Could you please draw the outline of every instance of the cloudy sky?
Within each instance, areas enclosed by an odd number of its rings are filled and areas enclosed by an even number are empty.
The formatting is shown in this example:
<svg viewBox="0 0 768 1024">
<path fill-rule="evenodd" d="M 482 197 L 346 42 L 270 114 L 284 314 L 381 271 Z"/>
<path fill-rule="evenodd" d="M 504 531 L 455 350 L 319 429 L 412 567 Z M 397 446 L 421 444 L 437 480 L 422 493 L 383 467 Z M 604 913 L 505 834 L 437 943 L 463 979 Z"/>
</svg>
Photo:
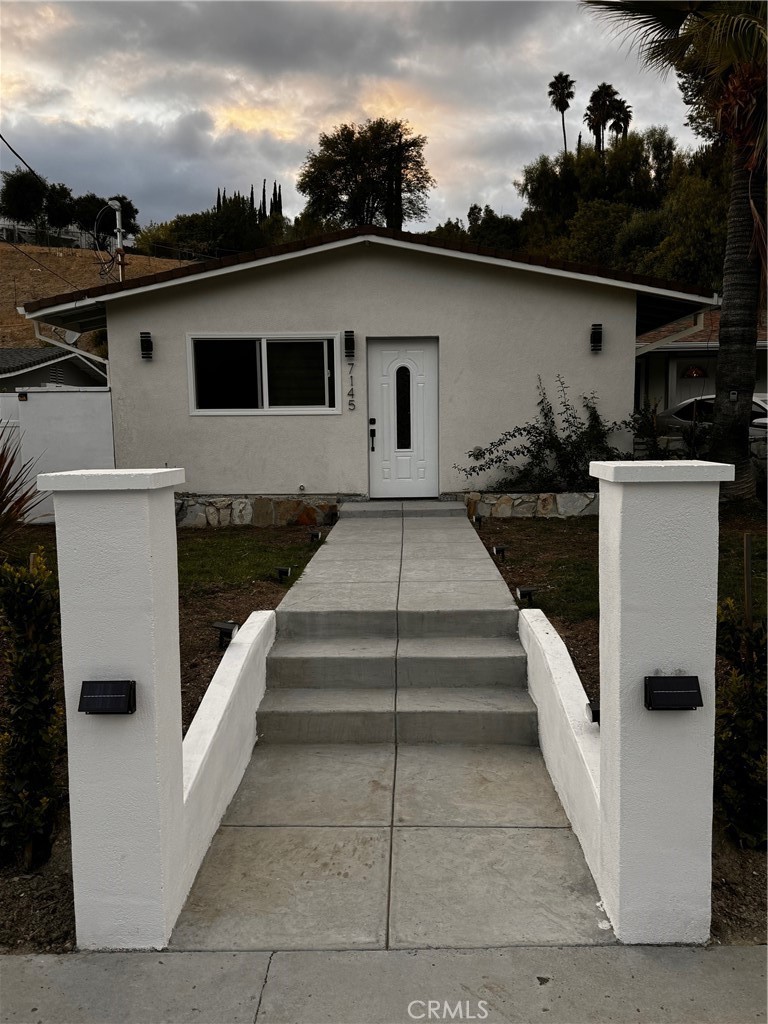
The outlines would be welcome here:
<svg viewBox="0 0 768 1024">
<path fill-rule="evenodd" d="M 431 196 L 428 228 L 450 216 L 465 216 L 470 202 L 488 203 L 498 212 L 518 214 L 522 205 L 513 185 L 524 164 L 563 145 L 559 115 L 548 105 L 547 84 L 561 70 L 576 79 L 576 95 L 566 119 L 570 144 L 575 143 L 590 92 L 600 81 L 610 81 L 633 108 L 636 128 L 665 123 L 684 146 L 696 143 L 684 125 L 685 111 L 675 83 L 641 69 L 634 55 L 602 24 L 573 0 L 365 3 L 154 0 L 48 3 L 3 1 L 0 10 L 2 73 L 1 132 L 32 167 L 50 181 L 65 181 L 75 193 L 126 194 L 138 205 L 142 225 L 212 206 L 218 186 L 245 191 L 265 178 L 282 182 L 285 214 L 295 216 L 304 204 L 293 185 L 300 165 L 320 133 L 340 123 L 379 116 L 406 118 L 427 139 L 426 161 L 438 183 Z M 0 168 L 11 169 L 18 161 L 0 144 Z"/>
</svg>

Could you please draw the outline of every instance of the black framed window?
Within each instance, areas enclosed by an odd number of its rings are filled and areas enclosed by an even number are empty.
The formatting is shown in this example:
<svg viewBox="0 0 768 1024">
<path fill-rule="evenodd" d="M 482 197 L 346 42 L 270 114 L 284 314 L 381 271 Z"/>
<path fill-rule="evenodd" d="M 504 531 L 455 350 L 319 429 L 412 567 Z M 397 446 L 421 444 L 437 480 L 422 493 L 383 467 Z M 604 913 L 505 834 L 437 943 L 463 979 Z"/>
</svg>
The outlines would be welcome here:
<svg viewBox="0 0 768 1024">
<path fill-rule="evenodd" d="M 202 411 L 242 410 L 248 411 L 336 409 L 335 339 L 319 337 L 298 338 L 274 336 L 270 337 L 196 337 L 191 340 L 191 353 L 194 388 L 193 408 Z"/>
</svg>

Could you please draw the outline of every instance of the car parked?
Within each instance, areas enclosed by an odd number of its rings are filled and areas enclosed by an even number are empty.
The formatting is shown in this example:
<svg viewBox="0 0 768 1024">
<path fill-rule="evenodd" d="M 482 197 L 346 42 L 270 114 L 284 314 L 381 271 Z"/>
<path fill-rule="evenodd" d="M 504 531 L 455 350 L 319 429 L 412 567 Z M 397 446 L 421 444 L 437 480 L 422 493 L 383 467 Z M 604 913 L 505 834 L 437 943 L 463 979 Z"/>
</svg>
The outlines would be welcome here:
<svg viewBox="0 0 768 1024">
<path fill-rule="evenodd" d="M 681 436 L 684 431 L 691 428 L 693 424 L 709 424 L 713 423 L 715 395 L 707 395 L 689 399 L 657 414 L 657 427 L 659 434 L 667 436 Z M 753 395 L 750 431 L 750 438 L 766 438 L 766 420 L 768 416 L 768 395 Z"/>
</svg>

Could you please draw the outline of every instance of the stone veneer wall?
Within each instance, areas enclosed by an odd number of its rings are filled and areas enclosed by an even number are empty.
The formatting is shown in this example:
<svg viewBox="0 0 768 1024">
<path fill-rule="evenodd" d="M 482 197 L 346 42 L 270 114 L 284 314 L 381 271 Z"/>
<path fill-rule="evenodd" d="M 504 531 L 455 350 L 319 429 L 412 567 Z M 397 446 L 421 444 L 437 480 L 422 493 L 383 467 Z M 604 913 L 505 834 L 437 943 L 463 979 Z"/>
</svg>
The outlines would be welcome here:
<svg viewBox="0 0 768 1024">
<path fill-rule="evenodd" d="M 195 528 L 237 526 L 330 525 L 342 501 L 367 500 L 363 495 L 212 495 L 176 494 L 176 521 L 178 527 Z M 478 515 L 494 518 L 564 518 L 576 516 L 594 515 L 598 514 L 598 493 L 502 493 L 462 492 L 454 494 L 441 494 L 441 500 L 457 500 L 466 502 L 468 516 Z"/>
<path fill-rule="evenodd" d="M 317 526 L 330 524 L 341 500 L 338 495 L 287 496 L 283 495 L 212 495 L 176 494 L 176 522 L 178 527 L 195 528 L 237 526 L 253 526 L 257 527 L 295 525 Z"/>
<path fill-rule="evenodd" d="M 470 517 L 476 515 L 493 518 L 564 518 L 597 514 L 599 506 L 598 492 L 554 493 L 492 493 L 471 492 L 457 495 L 458 500 L 464 500 Z"/>
</svg>

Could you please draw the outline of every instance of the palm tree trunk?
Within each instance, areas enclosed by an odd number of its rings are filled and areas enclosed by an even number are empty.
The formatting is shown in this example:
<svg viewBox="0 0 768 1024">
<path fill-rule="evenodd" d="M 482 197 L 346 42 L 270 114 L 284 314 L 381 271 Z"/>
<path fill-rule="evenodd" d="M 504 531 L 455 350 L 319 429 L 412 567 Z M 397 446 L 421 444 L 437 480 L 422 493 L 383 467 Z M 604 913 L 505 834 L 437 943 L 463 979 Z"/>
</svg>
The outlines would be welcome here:
<svg viewBox="0 0 768 1024">
<path fill-rule="evenodd" d="M 765 181 L 759 170 L 753 176 L 745 167 L 745 154 L 736 148 L 732 163 L 732 178 L 727 221 L 727 236 L 723 275 L 723 290 L 711 459 L 736 465 L 733 484 L 724 484 L 721 493 L 729 499 L 747 499 L 755 497 L 755 479 L 749 452 L 749 427 L 756 376 L 756 346 L 760 293 L 760 262 L 753 248 L 754 224 L 750 200 L 761 210 L 765 201 Z"/>
<path fill-rule="evenodd" d="M 564 111 L 561 111 L 562 126 L 564 146 L 564 152 L 567 153 L 567 149 L 566 132 L 565 126 Z"/>
</svg>

